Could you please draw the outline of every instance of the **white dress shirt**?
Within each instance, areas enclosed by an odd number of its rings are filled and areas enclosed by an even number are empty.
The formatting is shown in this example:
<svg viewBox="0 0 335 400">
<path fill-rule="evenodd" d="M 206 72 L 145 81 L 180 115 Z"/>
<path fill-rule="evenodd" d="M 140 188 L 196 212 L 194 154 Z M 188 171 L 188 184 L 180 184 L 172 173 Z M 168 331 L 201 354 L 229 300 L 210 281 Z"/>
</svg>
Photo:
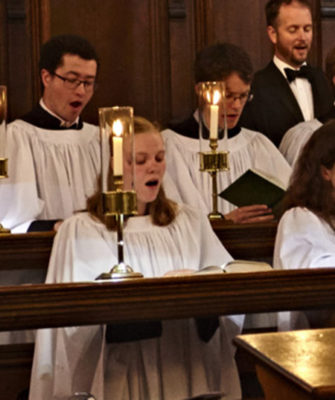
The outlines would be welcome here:
<svg viewBox="0 0 335 400">
<path fill-rule="evenodd" d="M 313 96 L 311 83 L 305 78 L 301 78 L 299 77 L 294 80 L 289 84 L 292 91 L 299 105 L 303 115 L 305 121 L 311 121 L 314 117 L 314 113 Z M 288 64 L 279 59 L 278 57 L 274 56 L 273 61 L 276 66 L 284 76 L 287 80 L 284 69 L 286 68 L 295 69 Z"/>
</svg>

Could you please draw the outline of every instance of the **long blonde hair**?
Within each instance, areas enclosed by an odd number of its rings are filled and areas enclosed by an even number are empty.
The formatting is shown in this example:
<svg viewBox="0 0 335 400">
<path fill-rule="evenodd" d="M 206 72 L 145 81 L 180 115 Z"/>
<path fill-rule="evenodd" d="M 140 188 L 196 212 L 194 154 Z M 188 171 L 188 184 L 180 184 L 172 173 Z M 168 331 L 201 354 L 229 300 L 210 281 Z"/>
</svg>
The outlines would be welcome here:
<svg viewBox="0 0 335 400">
<path fill-rule="evenodd" d="M 147 205 L 147 212 L 150 216 L 153 224 L 159 226 L 166 226 L 173 222 L 177 213 L 177 207 L 176 203 L 166 197 L 163 187 L 161 186 L 155 200 Z M 103 213 L 100 178 L 99 180 L 99 189 L 94 195 L 87 200 L 87 209 L 90 214 L 101 221 L 110 229 L 115 229 L 116 224 L 114 217 L 106 217 Z M 155 132 L 160 135 L 158 128 L 152 123 L 143 117 L 135 116 L 134 119 L 134 131 L 135 135 L 150 132 Z"/>
</svg>

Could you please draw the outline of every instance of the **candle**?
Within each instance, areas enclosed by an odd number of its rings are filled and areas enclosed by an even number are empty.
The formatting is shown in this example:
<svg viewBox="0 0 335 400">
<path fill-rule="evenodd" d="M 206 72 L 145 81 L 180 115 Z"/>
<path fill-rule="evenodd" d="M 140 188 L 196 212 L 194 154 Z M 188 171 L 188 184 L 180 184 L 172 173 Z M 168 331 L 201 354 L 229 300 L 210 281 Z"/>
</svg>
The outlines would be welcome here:
<svg viewBox="0 0 335 400">
<path fill-rule="evenodd" d="M 122 139 L 123 128 L 122 124 L 120 120 L 115 120 L 117 121 L 114 121 L 112 130 L 113 132 L 113 139 L 112 137 L 113 145 L 113 172 L 114 176 L 122 176 L 123 174 L 123 137 Z"/>
<path fill-rule="evenodd" d="M 0 158 L 5 158 L 6 150 L 6 124 L 7 104 L 7 97 L 6 86 L 0 86 Z"/>
<path fill-rule="evenodd" d="M 219 106 L 217 105 L 210 105 L 210 139 L 217 139 L 218 137 L 218 122 Z"/>
</svg>

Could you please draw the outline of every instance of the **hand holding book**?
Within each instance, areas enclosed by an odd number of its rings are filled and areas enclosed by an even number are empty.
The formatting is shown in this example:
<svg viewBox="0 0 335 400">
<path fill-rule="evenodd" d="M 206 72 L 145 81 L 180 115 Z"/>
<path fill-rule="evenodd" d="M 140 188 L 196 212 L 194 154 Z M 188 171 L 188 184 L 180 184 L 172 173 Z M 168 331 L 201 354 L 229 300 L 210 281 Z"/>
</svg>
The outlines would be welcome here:
<svg viewBox="0 0 335 400">
<path fill-rule="evenodd" d="M 257 170 L 249 169 L 228 187 L 218 195 L 233 204 L 241 208 L 247 207 L 247 206 L 252 208 L 242 210 L 246 213 L 246 219 L 249 213 L 255 212 L 254 218 L 263 213 L 265 215 L 271 213 L 272 210 L 274 214 L 276 214 L 281 201 L 285 193 L 285 189 L 281 183 Z"/>
</svg>

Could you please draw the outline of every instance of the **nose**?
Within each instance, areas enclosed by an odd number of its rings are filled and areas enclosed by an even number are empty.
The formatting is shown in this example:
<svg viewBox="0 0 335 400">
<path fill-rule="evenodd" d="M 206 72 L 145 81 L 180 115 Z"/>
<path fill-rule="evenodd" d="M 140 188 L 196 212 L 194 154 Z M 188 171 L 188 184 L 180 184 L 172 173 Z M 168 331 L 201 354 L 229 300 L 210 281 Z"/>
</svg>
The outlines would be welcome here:
<svg viewBox="0 0 335 400">
<path fill-rule="evenodd" d="M 309 34 L 309 32 L 306 32 L 304 28 L 300 28 L 302 29 L 299 29 L 298 34 L 298 38 L 303 41 L 307 41 Z"/>
<path fill-rule="evenodd" d="M 80 82 L 78 86 L 75 88 L 75 92 L 81 95 L 85 95 L 86 94 L 86 90 L 84 84 L 84 82 Z"/>
<path fill-rule="evenodd" d="M 159 168 L 159 163 L 154 159 L 153 159 L 148 162 L 148 172 L 153 173 L 153 172 L 157 172 L 157 171 Z"/>
</svg>

